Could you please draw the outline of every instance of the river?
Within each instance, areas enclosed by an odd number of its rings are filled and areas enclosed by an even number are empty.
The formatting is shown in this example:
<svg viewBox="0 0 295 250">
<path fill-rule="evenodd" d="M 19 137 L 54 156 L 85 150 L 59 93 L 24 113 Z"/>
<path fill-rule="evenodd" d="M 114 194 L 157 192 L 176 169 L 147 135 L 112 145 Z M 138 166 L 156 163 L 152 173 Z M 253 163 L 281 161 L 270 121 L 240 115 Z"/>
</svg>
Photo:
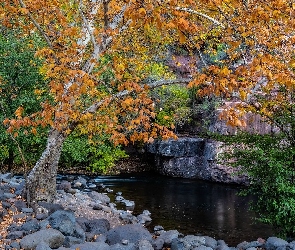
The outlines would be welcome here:
<svg viewBox="0 0 295 250">
<path fill-rule="evenodd" d="M 108 176 L 99 176 L 94 178 L 94 182 L 101 183 L 117 192 L 121 191 L 124 198 L 135 201 L 135 209 L 133 213 L 136 215 L 146 209 L 150 211 L 153 220 L 149 227 L 152 228 L 156 225 L 161 225 L 166 230 L 176 229 L 183 234 L 207 235 L 218 239 L 222 239 L 231 246 L 235 246 L 242 241 L 251 241 L 255 240 L 259 237 L 266 238 L 273 235 L 273 230 L 268 226 L 261 223 L 256 223 L 254 219 L 255 214 L 249 211 L 249 202 L 254 199 L 251 196 L 243 197 L 238 196 L 239 186 L 214 183 L 197 180 L 167 177 L 151 174 L 130 174 L 132 175 Z"/>
</svg>

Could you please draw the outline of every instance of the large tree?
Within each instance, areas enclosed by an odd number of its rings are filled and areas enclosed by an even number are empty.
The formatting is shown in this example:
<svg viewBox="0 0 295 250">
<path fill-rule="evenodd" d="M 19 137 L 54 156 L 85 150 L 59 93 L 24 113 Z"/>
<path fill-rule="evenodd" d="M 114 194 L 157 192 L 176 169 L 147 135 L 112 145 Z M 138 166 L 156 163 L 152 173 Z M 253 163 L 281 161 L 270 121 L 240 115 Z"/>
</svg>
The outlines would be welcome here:
<svg viewBox="0 0 295 250">
<path fill-rule="evenodd" d="M 144 81 L 147 77 L 146 67 L 150 62 L 164 60 L 168 44 L 179 43 L 192 47 L 192 41 L 198 39 L 204 28 L 214 28 L 223 25 L 209 14 L 216 15 L 206 9 L 206 2 L 184 1 L 157 1 L 70 0 L 5 0 L 0 3 L 0 15 L 1 25 L 12 29 L 17 28 L 22 30 L 22 36 L 29 36 L 38 33 L 44 40 L 46 45 L 40 49 L 36 47 L 36 57 L 40 58 L 43 62 L 40 72 L 47 81 L 49 86 L 36 88 L 35 93 L 41 96 L 45 93 L 50 97 L 42 103 L 42 108 L 36 113 L 27 113 L 25 107 L 20 107 L 15 111 L 15 119 L 4 120 L 10 134 L 20 127 L 30 127 L 33 134 L 37 132 L 36 127 L 41 126 L 50 128 L 45 149 L 42 155 L 27 177 L 26 184 L 27 201 L 32 203 L 40 200 L 51 201 L 56 192 L 55 181 L 59 160 L 63 143 L 69 134 L 76 129 L 81 133 L 87 133 L 90 137 L 97 134 L 112 134 L 111 139 L 118 144 L 125 144 L 129 141 L 150 141 L 159 134 L 164 139 L 174 135 L 167 129 L 154 122 L 155 114 L 153 110 L 154 105 L 148 94 L 150 89 L 166 84 L 172 84 L 178 82 L 189 82 L 191 79 L 165 79 L 158 81 Z M 111 77 L 106 81 L 105 77 L 105 71 L 112 71 Z M 203 13 L 196 11 L 200 9 L 207 10 Z"/>
</svg>

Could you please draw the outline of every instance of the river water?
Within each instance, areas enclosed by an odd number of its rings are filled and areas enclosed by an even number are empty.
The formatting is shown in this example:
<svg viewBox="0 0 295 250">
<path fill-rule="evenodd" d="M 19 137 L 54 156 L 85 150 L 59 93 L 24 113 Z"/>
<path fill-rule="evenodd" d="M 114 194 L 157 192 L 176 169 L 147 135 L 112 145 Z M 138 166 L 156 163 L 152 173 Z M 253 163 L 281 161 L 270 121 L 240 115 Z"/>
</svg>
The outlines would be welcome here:
<svg viewBox="0 0 295 250">
<path fill-rule="evenodd" d="M 242 241 L 250 241 L 257 240 L 258 237 L 266 238 L 273 235 L 273 230 L 268 226 L 260 223 L 256 223 L 254 219 L 255 214 L 249 211 L 249 203 L 254 197 L 241 197 L 237 195 L 240 187 L 232 185 L 220 184 L 196 180 L 178 178 L 166 177 L 150 174 L 131 174 L 133 175 L 110 176 L 101 176 L 94 178 L 95 182 L 102 183 L 116 192 L 121 191 L 124 198 L 135 201 L 135 206 L 134 215 L 140 214 L 145 209 L 149 210 L 152 214 L 151 216 L 153 220 L 149 227 L 152 228 L 156 225 L 161 225 L 166 230 L 176 229 L 183 234 L 207 235 L 217 239 L 222 239 L 231 246 L 235 246 Z"/>
</svg>

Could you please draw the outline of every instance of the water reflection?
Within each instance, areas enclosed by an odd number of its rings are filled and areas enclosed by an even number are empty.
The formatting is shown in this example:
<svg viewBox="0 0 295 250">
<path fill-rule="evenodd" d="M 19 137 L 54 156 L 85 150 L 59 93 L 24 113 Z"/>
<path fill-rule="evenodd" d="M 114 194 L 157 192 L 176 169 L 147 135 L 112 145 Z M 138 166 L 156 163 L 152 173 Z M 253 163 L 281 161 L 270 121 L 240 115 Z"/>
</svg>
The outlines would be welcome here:
<svg viewBox="0 0 295 250">
<path fill-rule="evenodd" d="M 245 240 L 249 241 L 255 240 L 259 237 L 267 237 L 272 235 L 272 231 L 270 227 L 262 224 L 254 224 L 254 214 L 248 211 L 249 206 L 248 203 L 252 197 L 242 197 L 236 196 L 239 188 L 235 186 L 204 182 L 204 181 L 175 178 L 162 177 L 150 175 L 141 176 L 132 176 L 118 177 L 97 177 L 96 181 L 104 183 L 107 187 L 111 187 L 115 191 L 123 191 L 123 196 L 127 199 L 134 200 L 136 205 L 134 213 L 141 213 L 144 209 L 148 209 L 152 214 L 152 222 L 151 227 L 155 225 L 162 225 L 167 230 L 172 229 L 176 229 L 185 234 L 195 234 L 208 235 L 217 239 L 223 239 L 229 244 L 233 246 Z"/>
</svg>

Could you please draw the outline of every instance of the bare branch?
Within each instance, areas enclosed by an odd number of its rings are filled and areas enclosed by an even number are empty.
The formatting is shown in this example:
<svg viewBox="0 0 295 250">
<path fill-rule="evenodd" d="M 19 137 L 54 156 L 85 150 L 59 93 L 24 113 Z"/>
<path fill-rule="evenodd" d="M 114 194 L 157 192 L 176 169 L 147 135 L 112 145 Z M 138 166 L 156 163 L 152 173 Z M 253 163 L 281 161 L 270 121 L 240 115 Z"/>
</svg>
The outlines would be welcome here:
<svg viewBox="0 0 295 250">
<path fill-rule="evenodd" d="M 195 14 L 202 17 L 207 19 L 214 23 L 215 24 L 223 28 L 225 28 L 225 26 L 221 23 L 215 19 L 207 15 L 197 11 L 193 10 L 189 8 L 179 7 L 174 8 L 177 10 L 184 11 L 190 13 Z"/>
</svg>

